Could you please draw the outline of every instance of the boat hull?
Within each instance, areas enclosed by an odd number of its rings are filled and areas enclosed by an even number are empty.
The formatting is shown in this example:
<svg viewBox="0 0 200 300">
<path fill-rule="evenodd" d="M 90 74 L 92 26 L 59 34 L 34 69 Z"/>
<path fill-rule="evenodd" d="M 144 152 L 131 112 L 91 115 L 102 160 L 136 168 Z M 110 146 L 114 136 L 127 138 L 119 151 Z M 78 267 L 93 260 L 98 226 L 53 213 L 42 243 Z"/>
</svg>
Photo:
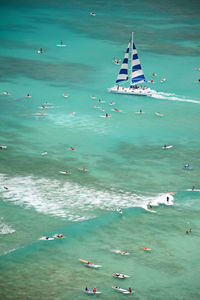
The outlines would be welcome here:
<svg viewBox="0 0 200 300">
<path fill-rule="evenodd" d="M 113 87 L 108 89 L 109 92 L 119 94 L 136 95 L 148 96 L 151 97 L 153 91 L 149 88 L 148 87 L 146 88 L 141 87 L 137 88 L 127 88 L 115 86 Z"/>
</svg>

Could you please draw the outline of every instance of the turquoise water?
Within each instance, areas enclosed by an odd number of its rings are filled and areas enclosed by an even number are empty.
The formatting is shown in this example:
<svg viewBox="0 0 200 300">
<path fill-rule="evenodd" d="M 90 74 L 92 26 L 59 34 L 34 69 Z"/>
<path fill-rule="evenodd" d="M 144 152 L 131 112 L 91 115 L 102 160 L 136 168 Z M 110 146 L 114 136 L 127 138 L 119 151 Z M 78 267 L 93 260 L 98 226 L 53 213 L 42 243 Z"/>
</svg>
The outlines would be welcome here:
<svg viewBox="0 0 200 300">
<path fill-rule="evenodd" d="M 92 289 L 95 285 L 102 293 L 98 298 L 107 299 L 120 299 L 126 296 L 110 288 L 114 285 L 127 289 L 131 287 L 135 290 L 134 299 L 198 299 L 200 295 L 199 288 L 199 234 L 200 188 L 198 179 L 200 166 L 199 151 L 199 119 L 200 103 L 198 78 L 200 74 L 197 70 L 199 61 L 199 5 L 195 0 L 189 3 L 182 1 L 166 1 L 158 6 L 154 1 L 106 2 L 76 1 L 70 4 L 65 1 L 17 1 L 11 1 L 1 6 L 0 60 L 1 64 L 0 75 L 0 145 L 6 145 L 8 149 L 0 149 L 0 229 L 1 299 L 85 299 L 90 296 L 82 293 L 86 285 Z M 148 85 L 156 91 L 152 97 L 117 95 L 108 93 L 107 88 L 112 87 L 120 68 L 113 63 L 113 57 L 122 59 L 132 30 L 135 32 L 135 42 L 146 77 L 151 81 L 153 72 L 157 73 L 154 84 Z M 85 268 L 78 260 L 82 258 L 103 265 L 99 270 Z M 63 233 L 68 238 L 49 241 L 38 240 L 42 236 L 52 236 L 57 233 Z M 112 277 L 113 271 L 127 274 L 131 277 L 121 281 Z M 166 190 L 177 193 L 166 202 Z M 130 252 L 126 257 L 114 252 L 118 249 Z M 150 200 L 156 213 L 151 213 L 146 210 Z M 181 168 L 188 163 L 195 169 L 191 171 Z M 162 150 L 163 144 L 174 145 L 172 149 Z M 62 48 L 56 47 L 62 39 L 67 46 Z M 142 246 L 152 248 L 151 252 L 142 251 Z M 71 175 L 62 175 L 59 171 L 70 171 Z M 96 17 L 89 16 L 91 11 L 96 11 Z M 119 207 L 123 210 L 122 216 L 116 211 Z M 89 172 L 79 171 L 84 165 Z M 163 117 L 156 116 L 155 112 L 164 113 Z M 111 118 L 101 118 L 107 112 Z M 43 55 L 36 53 L 42 47 Z M 160 83 L 162 77 L 166 77 L 166 82 Z M 69 94 L 68 98 L 63 98 L 63 93 Z M 192 227 L 192 234 L 185 234 Z M 144 114 L 136 114 L 141 108 Z M 117 107 L 121 112 L 111 111 Z M 5 90 L 12 95 L 4 95 Z M 117 103 L 111 107 L 110 102 Z M 43 110 L 42 105 L 49 106 Z M 33 97 L 27 98 L 28 93 Z"/>
</svg>

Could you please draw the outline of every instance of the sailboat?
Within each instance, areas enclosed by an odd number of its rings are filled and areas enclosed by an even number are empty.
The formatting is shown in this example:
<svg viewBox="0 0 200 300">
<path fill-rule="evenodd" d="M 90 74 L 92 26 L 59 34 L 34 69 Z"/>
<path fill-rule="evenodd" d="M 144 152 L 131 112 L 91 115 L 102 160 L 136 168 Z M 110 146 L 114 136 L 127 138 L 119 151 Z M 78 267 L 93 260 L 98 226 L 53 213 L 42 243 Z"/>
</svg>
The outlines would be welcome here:
<svg viewBox="0 0 200 300">
<path fill-rule="evenodd" d="M 130 40 L 122 62 L 120 70 L 116 80 L 117 85 L 113 87 L 108 89 L 110 92 L 115 93 L 123 94 L 138 95 L 152 96 L 152 91 L 149 87 L 143 86 L 145 87 L 139 86 L 138 85 L 138 84 L 146 82 L 146 81 L 140 62 L 138 55 L 137 50 L 134 43 L 134 32 L 132 32 L 132 37 Z M 129 63 L 129 54 L 131 48 L 131 62 L 130 83 L 130 87 L 127 87 L 129 88 L 119 86 L 119 83 L 128 81 L 129 77 L 128 73 Z"/>
</svg>

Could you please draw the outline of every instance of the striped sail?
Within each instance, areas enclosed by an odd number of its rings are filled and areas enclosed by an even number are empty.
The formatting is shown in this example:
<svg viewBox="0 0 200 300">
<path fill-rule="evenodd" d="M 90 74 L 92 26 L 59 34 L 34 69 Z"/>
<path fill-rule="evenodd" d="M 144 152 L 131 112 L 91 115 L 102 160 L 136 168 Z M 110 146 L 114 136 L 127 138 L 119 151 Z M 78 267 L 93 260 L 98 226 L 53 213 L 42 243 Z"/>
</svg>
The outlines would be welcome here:
<svg viewBox="0 0 200 300">
<path fill-rule="evenodd" d="M 117 83 L 119 82 L 128 80 L 128 62 L 129 54 L 130 44 L 130 40 L 125 54 L 124 59 L 121 66 L 116 82 Z"/>
<path fill-rule="evenodd" d="M 146 81 L 140 62 L 135 45 L 133 41 L 133 32 L 132 34 L 132 45 L 131 62 L 131 78 L 130 87 L 131 87 L 136 84 L 144 82 L 146 82 Z"/>
</svg>

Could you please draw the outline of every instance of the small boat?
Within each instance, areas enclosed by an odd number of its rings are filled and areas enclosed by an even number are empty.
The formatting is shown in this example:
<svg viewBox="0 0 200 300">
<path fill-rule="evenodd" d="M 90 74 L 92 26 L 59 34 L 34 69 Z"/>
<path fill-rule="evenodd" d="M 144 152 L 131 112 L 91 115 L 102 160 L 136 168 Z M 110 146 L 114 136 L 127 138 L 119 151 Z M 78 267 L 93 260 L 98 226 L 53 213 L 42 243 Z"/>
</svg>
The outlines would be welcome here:
<svg viewBox="0 0 200 300">
<path fill-rule="evenodd" d="M 112 277 L 123 279 L 130 277 L 130 276 L 124 274 L 116 273 L 111 274 L 114 276 Z"/>
<path fill-rule="evenodd" d="M 109 92 L 121 94 L 138 95 L 148 96 L 152 96 L 152 92 L 156 92 L 150 89 L 150 88 L 146 86 L 142 87 L 141 85 L 139 88 L 138 84 L 142 83 L 147 82 L 144 75 L 140 62 L 138 55 L 137 50 L 134 43 L 134 33 L 132 33 L 132 37 L 128 44 L 128 46 L 123 60 L 121 66 L 116 82 L 117 84 L 128 81 L 129 77 L 128 72 L 129 68 L 128 63 L 129 65 L 129 53 L 131 48 L 131 67 L 130 82 L 130 86 L 126 88 L 127 87 L 122 87 L 118 85 L 116 85 L 113 87 L 108 89 Z"/>
</svg>

